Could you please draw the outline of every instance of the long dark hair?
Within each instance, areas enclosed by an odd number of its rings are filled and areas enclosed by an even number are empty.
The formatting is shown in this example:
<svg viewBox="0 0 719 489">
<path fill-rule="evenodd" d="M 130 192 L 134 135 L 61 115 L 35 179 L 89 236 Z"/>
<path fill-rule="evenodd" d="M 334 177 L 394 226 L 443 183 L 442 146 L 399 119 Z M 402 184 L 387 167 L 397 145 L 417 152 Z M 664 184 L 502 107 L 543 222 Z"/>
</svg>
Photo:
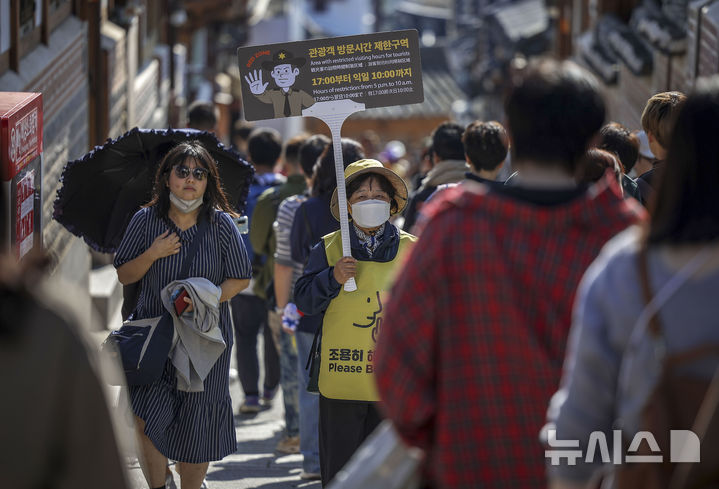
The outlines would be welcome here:
<svg viewBox="0 0 719 489">
<path fill-rule="evenodd" d="M 182 142 L 169 151 L 158 167 L 155 177 L 152 200 L 145 207 L 156 206 L 156 211 L 159 217 L 167 220 L 170 206 L 169 195 L 170 191 L 168 186 L 170 173 L 174 167 L 192 159 L 196 161 L 198 165 L 208 170 L 207 185 L 203 198 L 203 202 L 199 212 L 209 219 L 212 218 L 214 209 L 219 209 L 228 213 L 233 216 L 237 216 L 222 188 L 216 163 L 210 154 L 199 141 Z"/>
<path fill-rule="evenodd" d="M 334 163 L 334 152 L 333 143 L 330 143 L 324 150 L 318 159 L 314 167 L 312 180 L 311 195 L 314 197 L 325 195 L 331 195 L 337 185 Z M 350 138 L 342 138 L 341 142 L 343 158 L 343 163 L 345 168 L 350 164 L 361 159 L 365 158 L 364 150 L 360 143 Z"/>
<path fill-rule="evenodd" d="M 673 131 L 658 187 L 650 206 L 650 219 L 648 237 L 649 243 L 669 243 L 673 244 L 706 242 L 719 239 L 719 200 L 716 195 L 719 182 L 719 107 L 719 77 L 698 81 L 696 90 L 689 96 L 680 111 Z"/>
</svg>

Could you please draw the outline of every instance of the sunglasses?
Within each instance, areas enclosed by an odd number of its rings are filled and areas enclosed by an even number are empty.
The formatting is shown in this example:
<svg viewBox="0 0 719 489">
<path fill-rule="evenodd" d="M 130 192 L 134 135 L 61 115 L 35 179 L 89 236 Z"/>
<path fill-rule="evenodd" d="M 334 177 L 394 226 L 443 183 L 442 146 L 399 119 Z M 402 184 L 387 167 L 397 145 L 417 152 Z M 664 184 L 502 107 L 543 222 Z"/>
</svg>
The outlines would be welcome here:
<svg viewBox="0 0 719 489">
<path fill-rule="evenodd" d="M 179 179 L 184 179 L 188 178 L 191 173 L 195 180 L 202 181 L 208 174 L 208 170 L 204 168 L 198 167 L 191 169 L 189 167 L 182 165 L 178 165 L 174 167 L 175 174 Z"/>
</svg>

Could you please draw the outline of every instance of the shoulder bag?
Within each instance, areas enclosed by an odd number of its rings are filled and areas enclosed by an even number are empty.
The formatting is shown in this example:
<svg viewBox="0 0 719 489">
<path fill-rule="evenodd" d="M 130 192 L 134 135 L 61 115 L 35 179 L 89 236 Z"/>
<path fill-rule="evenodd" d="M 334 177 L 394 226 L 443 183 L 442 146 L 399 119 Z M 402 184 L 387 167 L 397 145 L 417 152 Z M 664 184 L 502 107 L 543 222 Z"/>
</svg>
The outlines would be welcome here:
<svg viewBox="0 0 719 489">
<path fill-rule="evenodd" d="M 160 378 L 171 347 L 174 331 L 174 323 L 171 315 L 167 311 L 158 317 L 124 322 L 118 330 L 112 331 L 102 344 L 101 352 L 115 358 L 119 357 L 125 377 L 109 379 L 110 385 L 121 385 L 126 384 L 132 386 L 150 384 Z M 201 214 L 198 220 L 198 229 L 186 256 L 178 279 L 188 279 L 189 270 L 203 237 L 207 230 L 208 224 L 207 219 Z"/>
</svg>

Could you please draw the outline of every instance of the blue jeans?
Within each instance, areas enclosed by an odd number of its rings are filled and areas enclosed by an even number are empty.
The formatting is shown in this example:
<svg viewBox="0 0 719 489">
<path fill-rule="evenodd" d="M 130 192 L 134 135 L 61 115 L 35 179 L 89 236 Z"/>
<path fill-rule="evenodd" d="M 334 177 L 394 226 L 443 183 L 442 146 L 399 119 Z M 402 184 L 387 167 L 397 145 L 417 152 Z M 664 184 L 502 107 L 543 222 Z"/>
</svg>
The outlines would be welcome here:
<svg viewBox="0 0 719 489">
<path fill-rule="evenodd" d="M 299 404 L 300 418 L 299 425 L 300 433 L 300 450 L 303 456 L 303 470 L 307 472 L 320 473 L 319 452 L 319 395 L 307 392 L 306 388 L 309 378 L 309 370 L 305 369 L 315 333 L 295 331 L 295 335 L 297 346 L 297 368 L 299 388 Z"/>
<path fill-rule="evenodd" d="M 285 419 L 287 436 L 292 437 L 299 435 L 298 390 L 297 363 L 297 351 L 293 344 L 291 335 L 282 330 L 280 334 L 280 384 L 282 388 L 285 412 Z"/>
</svg>

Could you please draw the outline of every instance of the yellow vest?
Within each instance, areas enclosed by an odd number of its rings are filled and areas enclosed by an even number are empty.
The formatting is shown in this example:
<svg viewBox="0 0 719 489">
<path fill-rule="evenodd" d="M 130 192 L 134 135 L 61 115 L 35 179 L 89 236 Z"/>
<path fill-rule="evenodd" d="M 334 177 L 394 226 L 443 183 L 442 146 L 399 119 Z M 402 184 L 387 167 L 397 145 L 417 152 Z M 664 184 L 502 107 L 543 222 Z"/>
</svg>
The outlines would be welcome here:
<svg viewBox="0 0 719 489">
<path fill-rule="evenodd" d="M 366 401 L 375 401 L 379 400 L 373 376 L 373 359 L 376 341 L 381 329 L 382 317 L 385 307 L 384 298 L 393 281 L 395 272 L 403 257 L 417 239 L 414 235 L 400 231 L 400 239 L 398 251 L 394 259 L 388 262 L 357 261 L 356 281 L 358 289 L 352 292 L 347 292 L 342 288 L 338 296 L 332 300 L 324 316 L 322 330 L 319 388 L 321 394 L 327 398 Z M 342 256 L 341 233 L 338 231 L 323 237 L 328 262 L 332 267 Z"/>
</svg>

